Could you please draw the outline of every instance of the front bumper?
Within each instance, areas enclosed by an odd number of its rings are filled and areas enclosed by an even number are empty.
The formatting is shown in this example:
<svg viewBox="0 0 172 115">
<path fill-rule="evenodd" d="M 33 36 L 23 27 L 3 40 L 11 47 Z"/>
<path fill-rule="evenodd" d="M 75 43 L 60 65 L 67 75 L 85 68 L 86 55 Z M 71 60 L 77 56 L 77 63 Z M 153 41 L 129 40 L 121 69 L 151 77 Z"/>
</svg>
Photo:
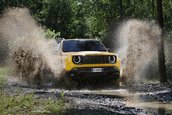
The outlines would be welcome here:
<svg viewBox="0 0 172 115">
<path fill-rule="evenodd" d="M 96 68 L 92 67 L 82 67 L 78 68 L 73 68 L 71 71 L 67 72 L 66 73 L 66 77 L 70 77 L 75 80 L 80 79 L 88 79 L 86 80 L 91 79 L 89 80 L 96 79 L 118 79 L 120 76 L 120 72 L 118 68 L 116 67 L 94 67 Z M 99 71 L 94 71 L 97 70 Z"/>
</svg>

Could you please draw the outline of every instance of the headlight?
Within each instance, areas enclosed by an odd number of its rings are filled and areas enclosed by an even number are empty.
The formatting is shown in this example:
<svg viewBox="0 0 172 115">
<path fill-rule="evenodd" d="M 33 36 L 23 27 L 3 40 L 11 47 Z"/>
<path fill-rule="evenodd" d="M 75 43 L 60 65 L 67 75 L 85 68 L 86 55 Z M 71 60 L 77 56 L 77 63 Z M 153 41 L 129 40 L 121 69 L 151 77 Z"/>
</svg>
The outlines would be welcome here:
<svg viewBox="0 0 172 115">
<path fill-rule="evenodd" d="M 72 63 L 79 64 L 80 64 L 81 60 L 81 57 L 79 56 L 73 56 L 72 61 L 74 62 Z"/>
<path fill-rule="evenodd" d="M 117 57 L 113 55 L 114 56 L 109 56 L 109 62 L 111 63 L 115 63 L 117 59 Z"/>
</svg>

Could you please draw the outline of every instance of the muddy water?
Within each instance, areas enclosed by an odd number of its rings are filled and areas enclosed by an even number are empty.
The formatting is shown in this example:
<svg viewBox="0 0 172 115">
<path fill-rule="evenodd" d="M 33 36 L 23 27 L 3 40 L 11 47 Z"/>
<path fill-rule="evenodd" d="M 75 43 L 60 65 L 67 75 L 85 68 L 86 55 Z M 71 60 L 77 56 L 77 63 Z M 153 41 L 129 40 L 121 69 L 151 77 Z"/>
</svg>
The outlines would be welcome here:
<svg viewBox="0 0 172 115">
<path fill-rule="evenodd" d="M 122 22 L 116 30 L 114 37 L 115 42 L 113 46 L 119 46 L 115 49 L 117 49 L 117 53 L 120 58 L 122 61 L 122 65 L 124 69 L 123 74 L 130 78 L 131 81 L 139 81 L 157 79 L 158 70 L 157 47 L 158 42 L 161 35 L 161 30 L 158 25 L 157 25 L 152 22 L 144 21 L 142 20 L 133 19 Z"/>
<path fill-rule="evenodd" d="M 60 98 L 62 96 L 66 103 L 65 109 L 64 109 L 63 113 L 66 115 L 100 115 L 128 114 L 143 115 L 147 114 L 150 115 L 171 115 L 172 113 L 172 83 L 165 84 L 153 83 L 139 84 L 135 84 L 124 86 L 122 86 L 118 89 L 111 88 L 92 90 L 88 89 L 72 90 L 58 89 L 54 88 L 40 89 L 35 89 L 31 88 L 26 85 L 20 83 L 16 83 L 16 81 L 10 79 L 10 80 L 4 90 L 5 91 L 11 95 L 15 94 L 15 92 L 21 91 L 21 94 L 30 93 L 35 95 L 35 97 L 42 98 L 48 98 L 50 97 L 56 100 Z"/>
<path fill-rule="evenodd" d="M 66 115 L 93 115 L 97 114 L 101 115 L 128 114 L 143 115 L 147 114 L 150 115 L 159 114 L 161 115 L 172 114 L 172 100 L 170 97 L 172 94 L 172 90 L 153 91 L 145 92 L 133 92 L 129 89 L 125 87 L 121 87 L 120 89 L 113 89 L 91 90 L 87 89 L 81 90 L 75 90 L 53 89 L 33 89 L 28 87 L 22 86 L 12 85 L 14 86 L 9 88 L 13 88 L 13 93 L 14 91 L 14 87 L 17 91 L 19 87 L 25 93 L 34 93 L 36 97 L 42 98 L 46 98 L 50 97 L 56 99 L 54 100 L 59 99 L 63 94 L 63 97 L 66 102 L 66 109 L 62 112 Z M 161 96 L 163 96 L 164 101 L 160 100 Z"/>
<path fill-rule="evenodd" d="M 7 58 L 7 64 L 6 64 L 15 74 L 12 75 L 18 74 L 16 76 L 24 81 L 26 81 L 27 84 L 31 86 L 36 86 L 38 87 L 51 84 L 55 78 L 57 81 L 62 76 L 64 67 L 62 63 L 61 64 L 61 59 L 59 55 L 59 50 L 55 51 L 56 48 L 52 46 L 57 46 L 57 43 L 55 39 L 46 39 L 46 36 L 44 36 L 45 32 L 44 33 L 44 28 L 39 25 L 34 19 L 31 15 L 28 9 L 24 8 L 10 8 L 6 10 L 0 18 L 0 26 L 1 24 L 0 33 L 0 42 L 6 44 L 9 50 Z M 47 73 L 51 73 L 48 76 Z M 46 83 L 49 81 L 51 83 Z"/>
<path fill-rule="evenodd" d="M 127 106 L 135 107 L 136 106 L 146 111 L 145 112 L 145 113 L 152 114 L 160 114 L 161 115 L 172 114 L 172 104 L 168 104 L 160 102 L 137 102 L 133 101 L 135 102 L 129 102 L 128 101 Z"/>
<path fill-rule="evenodd" d="M 166 93 L 172 93 L 171 91 L 164 91 L 141 93 L 132 93 L 127 89 L 119 89 L 99 90 L 66 90 L 54 89 L 50 89 L 45 91 L 45 90 L 36 91 L 38 95 L 40 94 L 49 95 L 50 93 L 57 96 L 61 94 L 62 93 L 64 93 L 64 97 L 67 101 L 68 99 L 68 104 L 67 109 L 63 112 L 66 114 L 72 114 L 76 115 L 80 114 L 85 115 L 93 115 L 97 114 L 101 115 L 118 114 L 146 114 L 159 114 L 163 115 L 168 114 L 172 114 L 172 103 L 168 102 L 163 102 L 157 101 L 154 97 L 159 94 Z"/>
</svg>

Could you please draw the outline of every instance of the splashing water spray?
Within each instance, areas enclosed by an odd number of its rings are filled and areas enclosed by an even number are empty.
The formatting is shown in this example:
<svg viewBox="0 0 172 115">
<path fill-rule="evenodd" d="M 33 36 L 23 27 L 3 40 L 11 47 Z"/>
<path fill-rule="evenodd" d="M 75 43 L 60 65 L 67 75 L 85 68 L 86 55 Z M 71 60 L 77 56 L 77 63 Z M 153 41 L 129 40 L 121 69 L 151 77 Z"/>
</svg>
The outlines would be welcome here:
<svg viewBox="0 0 172 115">
<path fill-rule="evenodd" d="M 117 39 L 117 43 L 120 44 L 118 50 L 117 48 L 117 53 L 119 56 L 122 62 L 123 70 L 123 75 L 128 77 L 129 82 L 130 81 L 134 81 L 136 82 L 148 79 L 158 78 L 158 61 L 157 47 L 161 34 L 161 30 L 158 25 L 157 25 L 152 22 L 144 21 L 133 19 L 125 21 L 117 28 L 115 39 L 116 38 Z"/>
<path fill-rule="evenodd" d="M 1 36 L 0 41 L 3 42 L 7 42 L 9 51 L 8 60 L 8 65 L 17 73 L 19 77 L 25 80 L 29 85 L 33 86 L 38 85 L 42 85 L 49 80 L 56 79 L 60 79 L 63 73 L 64 68 L 59 55 L 58 56 L 59 51 L 54 51 L 55 48 L 52 46 L 57 46 L 57 42 L 53 39 L 49 40 L 45 38 L 44 34 L 44 30 L 37 24 L 30 14 L 28 9 L 24 8 L 10 8 L 5 11 L 2 16 L 0 20 L 0 26 L 1 24 L 0 33 Z M 48 72 L 52 74 L 50 75 L 44 73 L 49 73 Z"/>
</svg>

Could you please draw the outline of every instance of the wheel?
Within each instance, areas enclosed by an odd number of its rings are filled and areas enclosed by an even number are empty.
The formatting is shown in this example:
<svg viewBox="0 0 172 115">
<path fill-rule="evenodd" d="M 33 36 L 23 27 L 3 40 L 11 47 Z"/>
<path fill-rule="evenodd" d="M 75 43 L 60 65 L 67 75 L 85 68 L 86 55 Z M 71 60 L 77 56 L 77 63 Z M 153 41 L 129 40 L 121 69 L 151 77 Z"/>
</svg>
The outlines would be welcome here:
<svg viewBox="0 0 172 115">
<path fill-rule="evenodd" d="M 114 83 L 115 87 L 120 87 L 120 78 L 116 79 L 115 79 Z"/>
<path fill-rule="evenodd" d="M 115 79 L 110 82 L 110 86 L 114 88 L 119 88 L 120 86 L 120 78 L 116 78 L 118 79 Z"/>
</svg>

